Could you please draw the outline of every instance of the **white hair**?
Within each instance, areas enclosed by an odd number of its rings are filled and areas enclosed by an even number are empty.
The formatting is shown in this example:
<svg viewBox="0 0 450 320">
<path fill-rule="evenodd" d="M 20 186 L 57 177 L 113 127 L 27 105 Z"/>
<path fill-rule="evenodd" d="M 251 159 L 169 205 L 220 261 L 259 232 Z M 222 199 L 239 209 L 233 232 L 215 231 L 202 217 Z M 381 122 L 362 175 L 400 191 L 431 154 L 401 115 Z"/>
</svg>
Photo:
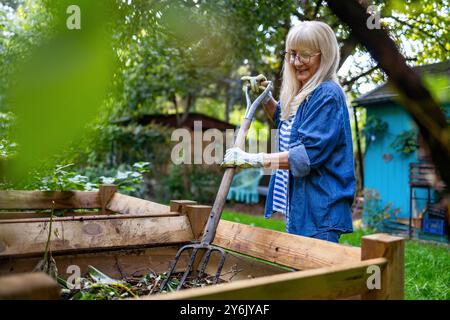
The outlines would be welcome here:
<svg viewBox="0 0 450 320">
<path fill-rule="evenodd" d="M 280 92 L 281 112 L 281 119 L 286 120 L 292 114 L 296 112 L 298 107 L 306 97 L 308 97 L 321 82 L 328 80 L 334 81 L 339 85 L 336 74 L 340 58 L 338 42 L 334 33 L 330 26 L 325 23 L 318 21 L 303 21 L 292 27 L 289 31 L 286 40 L 286 53 L 291 50 L 300 51 L 309 51 L 312 53 L 321 52 L 321 57 L 320 66 L 315 74 L 301 87 L 301 83 L 297 80 L 294 66 L 284 61 L 282 83 Z"/>
</svg>

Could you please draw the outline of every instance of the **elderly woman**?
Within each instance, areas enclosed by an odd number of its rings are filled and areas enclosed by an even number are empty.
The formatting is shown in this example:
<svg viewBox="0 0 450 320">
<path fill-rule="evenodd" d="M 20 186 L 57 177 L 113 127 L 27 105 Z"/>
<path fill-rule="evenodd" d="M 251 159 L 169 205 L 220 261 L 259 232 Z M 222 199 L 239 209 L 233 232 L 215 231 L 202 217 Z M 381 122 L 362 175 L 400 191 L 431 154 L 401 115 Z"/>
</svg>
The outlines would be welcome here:
<svg viewBox="0 0 450 320">
<path fill-rule="evenodd" d="M 265 217 L 269 218 L 275 211 L 286 215 L 286 231 L 290 233 L 338 243 L 341 233 L 352 233 L 351 207 L 355 192 L 355 177 L 352 138 L 348 112 L 344 93 L 338 83 L 336 74 L 339 61 L 339 48 L 334 32 L 326 23 L 315 21 L 306 21 L 292 27 L 287 36 L 283 75 L 279 103 L 270 96 L 263 103 L 267 114 L 272 117 L 278 128 L 278 152 L 268 154 L 264 153 L 252 154 L 237 148 L 227 150 L 223 165 L 228 166 L 241 165 L 274 169 L 270 181 L 265 210 Z"/>
</svg>

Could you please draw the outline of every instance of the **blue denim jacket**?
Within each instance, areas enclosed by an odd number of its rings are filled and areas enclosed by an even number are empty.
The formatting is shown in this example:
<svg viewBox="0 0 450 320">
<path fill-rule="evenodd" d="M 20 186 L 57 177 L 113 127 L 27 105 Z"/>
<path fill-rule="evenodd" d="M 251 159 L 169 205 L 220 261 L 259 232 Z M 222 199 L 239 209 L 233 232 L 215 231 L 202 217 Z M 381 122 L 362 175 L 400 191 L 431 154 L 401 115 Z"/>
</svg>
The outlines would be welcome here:
<svg viewBox="0 0 450 320">
<path fill-rule="evenodd" d="M 352 225 L 351 206 L 354 199 L 356 184 L 352 139 L 349 117 L 344 94 L 341 88 L 334 81 L 324 81 L 314 90 L 308 99 L 302 102 L 296 114 L 291 130 L 288 159 L 290 169 L 289 174 L 288 199 L 289 216 L 287 220 L 286 231 L 290 233 L 306 236 L 313 236 L 319 233 L 332 230 L 348 233 L 353 231 Z M 270 218 L 272 214 L 274 181 L 276 175 L 271 175 L 265 209 L 265 217 Z M 275 122 L 280 128 L 280 105 L 278 103 L 274 118 Z"/>
</svg>

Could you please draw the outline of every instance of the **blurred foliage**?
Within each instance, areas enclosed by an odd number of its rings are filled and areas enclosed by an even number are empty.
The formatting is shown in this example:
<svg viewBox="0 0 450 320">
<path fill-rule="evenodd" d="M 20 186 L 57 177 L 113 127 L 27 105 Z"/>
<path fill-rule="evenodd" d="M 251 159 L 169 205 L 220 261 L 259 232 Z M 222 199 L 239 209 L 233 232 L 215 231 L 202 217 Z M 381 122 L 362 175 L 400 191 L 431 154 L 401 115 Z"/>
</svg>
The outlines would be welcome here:
<svg viewBox="0 0 450 320">
<path fill-rule="evenodd" d="M 144 126 L 132 124 L 124 125 L 107 123 L 105 124 L 98 124 L 92 127 L 90 133 L 84 141 L 81 148 L 76 144 L 71 145 L 65 156 L 66 159 L 70 153 L 72 162 L 76 163 L 78 168 L 87 175 L 93 178 L 103 176 L 113 176 L 114 170 L 130 170 L 129 167 L 144 160 L 147 165 L 149 170 L 144 176 L 144 183 L 139 186 L 134 188 L 133 195 L 143 198 L 155 198 L 155 193 L 154 189 L 160 185 L 163 178 L 169 174 L 169 167 L 172 143 L 170 139 L 172 130 L 170 128 L 155 124 L 149 124 Z"/>
<path fill-rule="evenodd" d="M 411 66 L 428 64 L 443 61 L 450 60 L 450 47 L 448 25 L 448 0 L 441 1 L 431 0 L 374 0 L 367 3 L 377 6 L 381 14 L 381 24 L 387 31 Z M 350 57 L 351 67 L 346 68 L 346 74 L 341 74 L 342 83 L 349 84 L 344 86 L 351 99 L 361 94 L 361 90 L 367 83 L 381 83 L 387 80 L 386 75 L 378 68 L 376 63 L 371 57 L 367 58 L 366 50 L 358 44 Z"/>
<path fill-rule="evenodd" d="M 168 203 L 172 199 L 194 199 L 200 203 L 212 205 L 217 194 L 222 176 L 220 169 L 216 167 L 200 166 L 190 165 L 192 166 L 180 166 L 172 165 L 168 175 L 161 178 L 155 186 L 155 197 L 159 202 Z"/>
<path fill-rule="evenodd" d="M 362 131 L 365 137 L 365 140 L 366 146 L 380 138 L 387 132 L 388 128 L 388 123 L 385 121 L 375 116 L 371 115 L 366 118 L 366 122 L 363 130 Z"/>
<path fill-rule="evenodd" d="M 155 185 L 155 196 L 157 200 L 164 203 L 168 203 L 172 199 L 193 199 L 203 204 L 213 204 L 219 186 L 221 181 L 222 172 L 219 166 L 214 166 L 213 168 L 209 166 L 186 165 L 182 166 L 172 165 L 167 176 L 161 177 Z"/>
<path fill-rule="evenodd" d="M 364 198 L 364 204 L 363 208 L 362 219 L 364 226 L 376 231 L 382 231 L 384 230 L 382 225 L 384 220 L 389 219 L 396 219 L 400 209 L 393 207 L 391 202 L 385 204 L 376 190 L 368 189 L 363 190 Z"/>
<path fill-rule="evenodd" d="M 188 105 L 187 101 L 189 96 L 193 105 L 198 98 L 209 97 L 222 102 L 222 108 L 227 96 L 234 95 L 240 103 L 240 86 L 236 80 L 239 73 L 266 73 L 271 78 L 279 78 L 281 59 L 279 55 L 283 50 L 285 36 L 290 26 L 297 21 L 317 19 L 330 23 L 344 47 L 351 36 L 348 28 L 340 23 L 323 3 L 301 1 L 249 1 L 227 0 L 194 2 L 190 1 L 154 1 L 138 0 L 132 1 L 103 1 L 115 10 L 111 41 L 120 67 L 112 80 L 119 90 L 113 104 L 118 114 L 135 115 L 142 112 L 175 112 L 177 107 L 181 113 Z M 404 48 L 404 53 L 415 59 L 414 63 L 421 64 L 448 59 L 448 32 L 445 26 L 447 1 L 440 2 L 427 0 L 422 2 L 410 1 L 372 1 L 381 9 L 383 22 L 401 48 L 408 43 L 415 44 L 410 48 Z M 60 3 L 65 6 L 65 1 L 16 0 L 0 7 L 0 27 L 4 31 L 0 37 L 1 59 L 7 62 L 5 72 L 13 73 L 13 61 L 25 56 L 30 49 L 49 37 L 55 5 L 48 3 Z M 368 63 L 354 64 L 342 78 L 345 81 L 374 66 L 372 60 Z M 361 78 L 351 87 L 353 94 L 362 83 L 384 80 L 384 76 L 376 72 Z M 94 8 L 81 6 L 84 24 L 85 15 L 97 14 Z M 364 53 L 364 49 L 357 45 L 349 52 L 357 56 Z M 401 23 L 394 19 L 401 19 L 410 23 Z"/>
<path fill-rule="evenodd" d="M 407 53 L 406 46 L 410 45 L 404 40 L 409 39 L 412 44 L 412 53 L 416 55 L 417 63 L 421 65 L 433 61 L 444 61 L 448 59 L 450 50 L 448 23 L 448 1 L 416 0 L 393 0 L 389 1 L 373 1 L 376 3 L 380 2 L 382 16 L 388 26 L 403 54 Z"/>
<path fill-rule="evenodd" d="M 41 28 L 45 30 L 41 39 L 30 45 L 26 43 L 19 47 L 19 55 L 23 46 L 27 47 L 25 55 L 14 63 L 14 72 L 9 74 L 11 85 L 7 88 L 6 99 L 17 118 L 14 128 L 14 140 L 17 144 L 17 155 L 8 164 L 6 172 L 9 180 L 20 181 L 29 177 L 29 172 L 36 168 L 40 162 L 46 162 L 50 155 L 57 153 L 70 141 L 76 139 L 83 134 L 87 122 L 96 117 L 108 90 L 109 82 L 114 70 L 111 43 L 105 35 L 114 18 L 113 10 L 105 2 L 94 2 L 87 0 L 75 1 L 83 9 L 83 30 L 69 30 L 66 26 L 66 8 L 73 3 L 67 0 L 49 1 L 41 1 L 29 1 L 30 7 L 18 6 L 17 15 L 25 19 L 31 14 L 32 21 L 37 17 L 32 14 L 35 10 L 47 13 L 36 16 L 42 17 L 44 26 L 26 24 L 22 27 L 25 31 L 30 27 L 35 28 L 34 32 L 38 33 Z M 42 7 L 35 7 L 38 3 Z"/>
<path fill-rule="evenodd" d="M 76 173 L 85 167 L 96 168 L 98 175 L 122 164 L 131 165 L 135 162 L 148 161 L 151 167 L 149 179 L 158 172 L 177 178 L 166 166 L 170 151 L 170 141 L 165 133 L 138 126 L 123 127 L 111 125 L 111 121 L 124 117 L 135 119 L 143 113 L 178 113 L 180 124 L 187 113 L 192 110 L 237 123 L 241 120 L 243 104 L 239 75 L 263 73 L 275 81 L 275 97 L 279 88 L 282 65 L 280 55 L 284 48 L 284 40 L 289 28 L 299 20 L 321 20 L 327 22 L 335 31 L 344 53 L 343 60 L 360 58 L 363 63 L 353 63 L 340 75 L 350 96 L 357 95 L 364 84 L 383 81 L 384 77 L 363 47 L 354 43 L 349 29 L 336 18 L 322 1 L 275 0 L 269 1 L 247 0 L 187 1 L 110 0 L 100 1 L 78 0 L 10 0 L 0 3 L 0 128 L 0 177 L 7 171 L 16 173 L 22 186 L 34 170 L 49 175 L 56 166 L 75 163 Z M 437 2 L 426 0 L 419 3 L 415 1 L 372 1 L 382 10 L 383 24 L 414 65 L 449 59 L 448 34 L 445 22 L 448 18 L 448 1 Z M 68 30 L 65 26 L 68 4 L 81 7 L 81 30 Z M 255 129 L 262 129 L 267 121 L 261 110 L 256 115 Z M 440 87 L 434 91 L 443 96 L 441 88 L 445 80 L 430 81 L 430 86 Z M 1 159 L 11 159 L 5 164 Z"/>
<path fill-rule="evenodd" d="M 171 149 L 171 135 L 172 131 L 170 128 L 152 123 L 147 125 L 137 125 L 133 123 L 128 124 L 98 123 L 91 127 L 88 134 L 81 145 L 75 143 L 71 145 L 65 156 L 66 159 L 69 153 L 72 161 L 82 166 L 93 166 L 101 162 L 106 166 L 113 167 L 123 163 L 131 164 L 145 159 L 150 165 L 150 170 L 162 171 L 170 159 Z"/>
<path fill-rule="evenodd" d="M 364 126 L 366 122 L 366 113 L 367 113 L 365 108 L 354 108 L 356 107 L 352 108 L 352 112 L 356 112 L 358 131 L 359 129 L 358 133 L 361 140 L 360 139 L 361 146 L 361 150 L 364 154 L 366 147 L 365 139 L 363 139 L 362 135 L 364 135 Z M 350 114 L 350 121 L 352 132 L 353 149 L 356 151 L 357 149 L 356 128 L 355 121 L 353 114 Z"/>
<path fill-rule="evenodd" d="M 442 104 L 445 102 L 450 102 L 450 77 L 446 74 L 426 74 L 423 76 L 423 80 L 427 87 L 430 91 L 434 98 Z M 447 111 L 441 110 L 445 113 Z"/>
<path fill-rule="evenodd" d="M 398 152 L 407 155 L 417 150 L 418 146 L 417 141 L 417 134 L 416 130 L 406 130 L 401 132 L 395 137 L 390 146 Z"/>
<path fill-rule="evenodd" d="M 5 112 L 7 113 L 0 112 L 0 159 L 6 159 L 12 157 L 16 154 L 16 143 L 12 141 L 10 136 L 11 134 L 11 125 L 13 124 L 15 117 L 12 112 Z"/>
<path fill-rule="evenodd" d="M 24 189 L 48 191 L 77 191 L 91 191 L 98 190 L 101 184 L 112 184 L 116 185 L 121 193 L 130 194 L 137 196 L 144 196 L 145 191 L 142 184 L 144 180 L 144 175 L 149 172 L 149 162 L 137 162 L 132 165 L 122 164 L 113 169 L 108 169 L 99 164 L 97 167 L 91 167 L 77 168 L 74 164 L 58 165 L 47 175 L 44 175 L 40 172 L 35 172 L 30 184 L 26 185 L 20 185 L 20 189 Z"/>
</svg>

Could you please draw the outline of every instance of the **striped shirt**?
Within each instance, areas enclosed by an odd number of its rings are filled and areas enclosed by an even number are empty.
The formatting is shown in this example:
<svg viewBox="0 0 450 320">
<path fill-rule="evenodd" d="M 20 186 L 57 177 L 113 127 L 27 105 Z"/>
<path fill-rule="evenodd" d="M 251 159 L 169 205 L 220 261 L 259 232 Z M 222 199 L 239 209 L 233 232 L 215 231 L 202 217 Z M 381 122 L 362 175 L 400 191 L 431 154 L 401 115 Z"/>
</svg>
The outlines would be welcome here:
<svg viewBox="0 0 450 320">
<path fill-rule="evenodd" d="M 275 179 L 273 195 L 273 212 L 279 212 L 285 215 L 287 220 L 287 189 L 289 177 L 289 170 L 281 169 L 277 169 L 275 175 Z M 289 140 L 294 116 L 292 116 L 287 120 L 283 120 L 279 132 L 279 152 L 289 151 Z"/>
</svg>

